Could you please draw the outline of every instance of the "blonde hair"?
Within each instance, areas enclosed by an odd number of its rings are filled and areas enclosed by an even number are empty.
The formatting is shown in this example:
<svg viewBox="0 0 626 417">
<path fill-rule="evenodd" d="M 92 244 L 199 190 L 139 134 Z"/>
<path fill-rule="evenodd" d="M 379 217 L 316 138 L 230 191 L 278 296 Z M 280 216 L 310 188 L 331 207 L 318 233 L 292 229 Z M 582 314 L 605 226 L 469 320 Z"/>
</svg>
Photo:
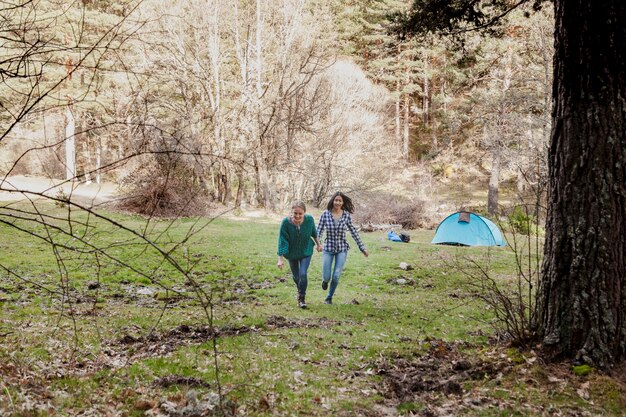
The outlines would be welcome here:
<svg viewBox="0 0 626 417">
<path fill-rule="evenodd" d="M 297 201 L 293 203 L 291 207 L 292 210 L 296 208 L 301 208 L 305 213 L 306 211 L 306 206 L 304 202 L 300 201 Z"/>
</svg>

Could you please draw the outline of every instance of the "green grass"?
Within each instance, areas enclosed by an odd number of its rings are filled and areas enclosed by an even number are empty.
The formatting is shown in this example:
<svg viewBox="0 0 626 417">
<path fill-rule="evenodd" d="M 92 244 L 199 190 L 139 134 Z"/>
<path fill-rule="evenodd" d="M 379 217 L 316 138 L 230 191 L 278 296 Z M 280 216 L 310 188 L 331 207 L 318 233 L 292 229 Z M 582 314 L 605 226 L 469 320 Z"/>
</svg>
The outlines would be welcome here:
<svg viewBox="0 0 626 417">
<path fill-rule="evenodd" d="M 116 413 L 139 416 L 167 401 L 182 406 L 187 395 L 202 397 L 219 390 L 241 415 L 290 415 L 349 416 L 386 407 L 398 415 L 418 413 L 456 397 L 426 392 L 411 398 L 394 400 L 385 394 L 385 374 L 376 371 L 382 360 L 417 360 L 445 345 L 458 346 L 458 354 L 473 360 L 494 358 L 511 364 L 513 371 L 463 382 L 464 392 L 481 400 L 469 408 L 459 399 L 456 415 L 526 415 L 548 409 L 616 415 L 624 409 L 624 386 L 592 372 L 591 400 L 582 400 L 575 390 L 582 382 L 553 383 L 538 365 L 529 363 L 525 353 L 489 344 L 491 312 L 469 295 L 458 259 L 470 258 L 483 263 L 489 257 L 490 271 L 504 282 L 515 278 L 515 259 L 510 249 L 460 248 L 430 245 L 433 231 L 411 231 L 411 244 L 387 242 L 385 231 L 361 234 L 371 254 L 367 259 L 353 246 L 332 306 L 323 304 L 324 294 L 320 286 L 321 258 L 315 253 L 309 272 L 308 310 L 296 308 L 296 291 L 288 270 L 276 268 L 277 221 L 269 219 L 188 219 L 148 222 L 141 217 L 102 212 L 168 250 L 173 262 L 164 262 L 156 248 L 142 244 L 143 238 L 92 217 L 80 243 L 57 232 L 55 241 L 84 252 L 86 248 L 105 247 L 107 253 L 81 253 L 59 246 L 56 258 L 49 245 L 7 226 L 0 226 L 0 234 L 11 238 L 0 243 L 0 264 L 16 273 L 0 273 L 0 412 L 18 415 L 74 415 L 87 408 L 96 414 Z M 173 376 L 203 381 L 206 386 L 190 387 L 180 383 L 162 387 L 154 382 Z M 224 333 L 214 341 L 206 337 L 209 323 Z M 68 212 L 50 205 L 45 212 L 60 218 Z M 199 299 L 188 279 L 192 279 L 203 292 Z M 413 265 L 412 271 L 400 270 L 400 261 Z M 78 221 L 88 221 L 83 213 L 70 214 Z M 184 245 L 176 247 L 175 242 L 187 239 Z M 202 308 L 210 300 L 213 310 Z M 203 329 L 205 337 L 193 335 Z M 97 288 L 87 284 L 99 281 Z"/>
</svg>

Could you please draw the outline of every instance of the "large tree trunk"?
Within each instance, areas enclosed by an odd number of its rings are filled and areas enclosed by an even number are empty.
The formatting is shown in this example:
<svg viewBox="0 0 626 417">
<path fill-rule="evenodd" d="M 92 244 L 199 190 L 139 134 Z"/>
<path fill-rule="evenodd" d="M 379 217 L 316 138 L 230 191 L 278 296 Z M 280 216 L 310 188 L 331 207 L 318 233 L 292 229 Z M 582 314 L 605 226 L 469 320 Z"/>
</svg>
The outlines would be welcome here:
<svg viewBox="0 0 626 417">
<path fill-rule="evenodd" d="M 549 188 L 546 244 L 539 298 L 539 331 L 549 352 L 559 357 L 571 358 L 600 367 L 610 367 L 613 363 L 626 359 L 626 290 L 625 286 L 626 234 L 626 72 L 626 3 L 620 0 L 594 1 L 575 1 L 555 0 L 556 29 L 555 34 L 554 101 L 553 120 L 549 158 Z"/>
</svg>

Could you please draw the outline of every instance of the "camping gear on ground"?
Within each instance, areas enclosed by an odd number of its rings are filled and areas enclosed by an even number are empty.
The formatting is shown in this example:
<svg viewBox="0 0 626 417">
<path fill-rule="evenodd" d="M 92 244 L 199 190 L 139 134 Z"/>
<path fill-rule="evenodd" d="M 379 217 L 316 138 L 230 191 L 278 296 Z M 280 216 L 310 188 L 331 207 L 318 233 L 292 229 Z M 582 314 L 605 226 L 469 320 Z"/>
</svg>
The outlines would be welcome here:
<svg viewBox="0 0 626 417">
<path fill-rule="evenodd" d="M 388 240 L 396 242 L 403 242 L 407 243 L 410 242 L 410 235 L 403 233 L 397 234 L 395 231 L 391 230 L 387 233 L 387 236 Z"/>
<path fill-rule="evenodd" d="M 497 225 L 490 220 L 482 216 L 469 212 L 457 212 L 445 218 L 438 226 L 434 237 L 431 243 L 440 244 L 468 246 L 506 246 L 503 236 Z"/>
</svg>

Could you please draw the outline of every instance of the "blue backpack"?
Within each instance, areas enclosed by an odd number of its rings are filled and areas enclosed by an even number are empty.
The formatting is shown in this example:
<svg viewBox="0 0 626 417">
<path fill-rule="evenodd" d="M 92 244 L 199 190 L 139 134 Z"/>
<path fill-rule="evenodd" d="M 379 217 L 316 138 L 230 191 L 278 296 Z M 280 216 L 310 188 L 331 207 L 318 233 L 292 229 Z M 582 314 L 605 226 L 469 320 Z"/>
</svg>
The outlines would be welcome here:
<svg viewBox="0 0 626 417">
<path fill-rule="evenodd" d="M 410 235 L 403 233 L 397 234 L 392 230 L 387 233 L 388 240 L 398 242 L 403 242 L 407 243 L 410 242 Z"/>
<path fill-rule="evenodd" d="M 402 242 L 402 238 L 392 230 L 388 232 L 387 235 L 388 240 L 398 242 Z"/>
</svg>

